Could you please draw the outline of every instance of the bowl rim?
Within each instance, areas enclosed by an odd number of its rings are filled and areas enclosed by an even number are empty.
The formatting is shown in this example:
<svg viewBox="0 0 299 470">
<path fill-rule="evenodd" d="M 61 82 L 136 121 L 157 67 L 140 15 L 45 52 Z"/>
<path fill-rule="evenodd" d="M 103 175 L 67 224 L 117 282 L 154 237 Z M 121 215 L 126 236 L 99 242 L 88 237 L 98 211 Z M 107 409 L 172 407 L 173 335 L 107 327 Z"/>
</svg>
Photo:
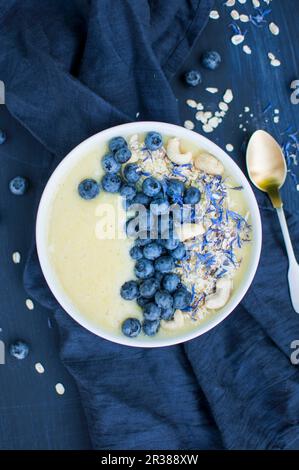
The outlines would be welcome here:
<svg viewBox="0 0 299 470">
<path fill-rule="evenodd" d="M 231 314 L 244 297 L 252 282 L 257 269 L 260 257 L 262 241 L 262 229 L 260 213 L 256 199 L 248 180 L 240 168 L 226 152 L 206 137 L 198 133 L 177 125 L 156 121 L 140 121 L 123 124 L 98 132 L 80 143 L 65 156 L 55 169 L 48 180 L 41 197 L 38 208 L 36 220 L 36 241 L 38 257 L 43 274 L 51 292 L 62 307 L 70 316 L 82 326 L 99 337 L 123 345 L 149 348 L 169 346 L 191 340 L 207 332 L 223 321 L 227 316 Z M 242 280 L 233 298 L 221 309 L 192 330 L 175 337 L 151 340 L 151 339 L 129 338 L 102 330 L 100 326 L 94 324 L 82 315 L 64 292 L 56 278 L 48 256 L 47 233 L 49 211 L 57 183 L 77 161 L 81 159 L 83 154 L 94 149 L 99 143 L 107 142 L 113 137 L 120 135 L 127 136 L 152 131 L 157 131 L 164 135 L 171 135 L 193 142 L 201 148 L 214 155 L 222 162 L 236 180 L 242 184 L 246 198 L 246 202 L 251 215 L 251 220 L 254 237 L 252 241 L 252 248 L 250 262 Z"/>
</svg>

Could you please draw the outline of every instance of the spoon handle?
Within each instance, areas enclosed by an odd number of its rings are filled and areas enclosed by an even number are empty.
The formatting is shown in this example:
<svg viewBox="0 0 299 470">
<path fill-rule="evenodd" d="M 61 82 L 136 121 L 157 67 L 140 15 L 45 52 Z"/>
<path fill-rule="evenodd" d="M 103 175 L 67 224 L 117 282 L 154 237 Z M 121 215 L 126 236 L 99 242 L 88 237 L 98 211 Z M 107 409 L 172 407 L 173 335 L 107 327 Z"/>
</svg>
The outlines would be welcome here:
<svg viewBox="0 0 299 470">
<path fill-rule="evenodd" d="M 296 260 L 286 220 L 283 207 L 276 208 L 276 209 L 282 231 L 287 252 L 289 261 L 288 281 L 289 285 L 291 299 L 294 310 L 299 314 L 299 265 Z"/>
</svg>

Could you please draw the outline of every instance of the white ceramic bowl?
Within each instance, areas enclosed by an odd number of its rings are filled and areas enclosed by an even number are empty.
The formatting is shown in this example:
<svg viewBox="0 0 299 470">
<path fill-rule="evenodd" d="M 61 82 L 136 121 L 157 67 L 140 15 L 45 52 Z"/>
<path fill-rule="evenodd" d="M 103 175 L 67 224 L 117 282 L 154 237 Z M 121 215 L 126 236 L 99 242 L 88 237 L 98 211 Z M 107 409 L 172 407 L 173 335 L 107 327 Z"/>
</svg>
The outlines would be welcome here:
<svg viewBox="0 0 299 470">
<path fill-rule="evenodd" d="M 156 347 L 172 345 L 189 340 L 201 335 L 214 327 L 227 317 L 238 305 L 248 289 L 254 277 L 260 257 L 262 232 L 260 214 L 254 194 L 244 174 L 230 157 L 218 146 L 206 138 L 199 134 L 181 127 L 161 122 L 138 122 L 125 124 L 111 128 L 94 135 L 81 143 L 68 154 L 57 167 L 51 176 L 44 190 L 39 206 L 36 225 L 36 238 L 38 255 L 42 270 L 50 289 L 60 304 L 68 314 L 80 324 L 95 334 L 111 341 L 126 345 L 142 347 Z M 47 239 L 47 224 L 53 196 L 60 181 L 84 154 L 87 154 L 96 147 L 100 148 L 112 138 L 118 135 L 127 136 L 137 133 L 147 132 L 153 130 L 163 134 L 185 139 L 216 156 L 224 165 L 228 173 L 239 183 L 244 187 L 244 194 L 251 214 L 252 228 L 252 248 L 250 260 L 242 280 L 234 291 L 228 303 L 216 313 L 205 319 L 201 324 L 186 334 L 178 334 L 176 338 L 150 339 L 136 338 L 132 339 L 116 334 L 112 334 L 102 330 L 100 326 L 96 326 L 87 320 L 84 316 L 72 303 L 60 286 L 50 262 L 48 254 Z"/>
</svg>

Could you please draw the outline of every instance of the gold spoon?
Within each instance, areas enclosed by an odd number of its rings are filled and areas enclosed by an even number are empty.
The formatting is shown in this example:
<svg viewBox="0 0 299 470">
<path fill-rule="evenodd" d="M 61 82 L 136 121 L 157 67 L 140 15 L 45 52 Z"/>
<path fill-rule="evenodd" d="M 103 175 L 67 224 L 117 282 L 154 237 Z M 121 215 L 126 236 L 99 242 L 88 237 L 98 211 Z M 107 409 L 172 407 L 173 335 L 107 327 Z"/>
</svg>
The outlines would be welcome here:
<svg viewBox="0 0 299 470">
<path fill-rule="evenodd" d="M 281 148 L 274 138 L 268 133 L 262 130 L 257 130 L 251 137 L 247 149 L 246 157 L 248 174 L 251 180 L 256 187 L 262 191 L 266 192 L 269 196 L 273 205 L 276 209 L 283 235 L 289 261 L 288 280 L 291 298 L 294 310 L 299 314 L 299 266 L 296 260 L 289 233 L 283 207 L 283 203 L 279 191 L 285 182 L 287 171 L 286 163 Z"/>
</svg>

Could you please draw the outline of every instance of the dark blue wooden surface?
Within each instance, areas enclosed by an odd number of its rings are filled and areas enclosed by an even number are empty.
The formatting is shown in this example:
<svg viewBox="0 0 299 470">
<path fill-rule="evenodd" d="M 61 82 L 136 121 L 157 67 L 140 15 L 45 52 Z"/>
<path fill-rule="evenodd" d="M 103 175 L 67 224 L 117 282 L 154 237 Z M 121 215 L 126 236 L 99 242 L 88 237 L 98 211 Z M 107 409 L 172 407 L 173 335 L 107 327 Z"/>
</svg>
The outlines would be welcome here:
<svg viewBox="0 0 299 470">
<path fill-rule="evenodd" d="M 30 344 L 31 352 L 27 360 L 18 362 L 6 354 L 6 364 L 0 366 L 0 449 L 82 449 L 90 446 L 86 425 L 76 387 L 60 362 L 58 350 L 59 338 L 55 327 L 49 328 L 50 313 L 37 305 L 30 311 L 25 305 L 26 294 L 22 284 L 22 274 L 34 227 L 34 218 L 36 202 L 36 189 L 46 169 L 43 149 L 26 130 L 21 127 L 8 113 L 5 106 L 0 106 L 0 127 L 8 133 L 7 143 L 0 147 L 0 183 L 1 187 L 0 210 L 0 292 L 1 300 L 0 323 L 0 339 L 7 345 L 16 338 L 22 338 Z M 214 109 L 226 88 L 231 88 L 234 93 L 234 100 L 223 122 L 213 134 L 207 136 L 224 148 L 228 142 L 234 145 L 232 156 L 244 168 L 242 149 L 250 134 L 257 128 L 267 129 L 281 142 L 289 138 L 286 134 L 293 134 L 299 127 L 299 106 L 291 105 L 289 83 L 299 76 L 298 63 L 298 18 L 299 0 L 274 0 L 269 4 L 272 11 L 267 18 L 267 23 L 256 26 L 250 23 L 241 24 L 242 31 L 247 30 L 245 43 L 251 47 L 253 53 L 249 56 L 242 51 L 242 46 L 233 46 L 230 40 L 232 34 L 230 13 L 231 9 L 218 0 L 215 7 L 220 13 L 220 20 L 211 20 L 181 71 L 173 81 L 173 88 L 181 106 L 182 120 L 191 119 L 195 122 L 193 110 L 185 105 L 185 99 L 192 98 L 203 103 L 207 109 Z M 186 88 L 180 77 L 183 72 L 191 68 L 199 68 L 199 58 L 202 52 L 208 49 L 218 50 L 224 59 L 221 68 L 216 72 L 203 71 L 203 84 L 194 89 Z M 28 177 L 32 184 L 28 193 L 23 199 L 12 196 L 8 190 L 9 179 L 18 174 Z M 289 176 L 283 192 L 288 210 L 298 210 L 299 194 L 296 190 L 294 177 Z M 243 13 L 257 15 L 250 0 L 243 6 L 237 0 L 234 8 Z M 281 66 L 277 68 L 272 67 L 267 56 L 267 52 L 273 52 L 281 61 Z M 280 26 L 280 36 L 274 36 L 269 32 L 268 21 L 273 21 Z M 13 264 L 11 257 L 14 251 L 19 251 L 22 256 L 21 264 Z M 66 390 L 62 397 L 55 392 L 55 385 L 62 381 Z M 41 362 L 45 368 L 45 373 L 40 375 L 34 369 L 35 362 Z M 280 124 L 273 123 L 273 112 L 276 107 L 280 110 Z M 213 86 L 219 88 L 219 95 L 210 95 L 204 88 Z M 297 167 L 292 164 L 289 170 L 298 175 Z M 241 122 L 247 128 L 246 133 L 238 127 Z M 250 107 L 250 113 L 244 114 L 244 106 Z M 269 104 L 273 107 L 266 112 L 262 112 Z M 267 8 L 266 2 L 261 0 L 261 7 Z M 198 123 L 195 130 L 202 132 Z"/>
</svg>

